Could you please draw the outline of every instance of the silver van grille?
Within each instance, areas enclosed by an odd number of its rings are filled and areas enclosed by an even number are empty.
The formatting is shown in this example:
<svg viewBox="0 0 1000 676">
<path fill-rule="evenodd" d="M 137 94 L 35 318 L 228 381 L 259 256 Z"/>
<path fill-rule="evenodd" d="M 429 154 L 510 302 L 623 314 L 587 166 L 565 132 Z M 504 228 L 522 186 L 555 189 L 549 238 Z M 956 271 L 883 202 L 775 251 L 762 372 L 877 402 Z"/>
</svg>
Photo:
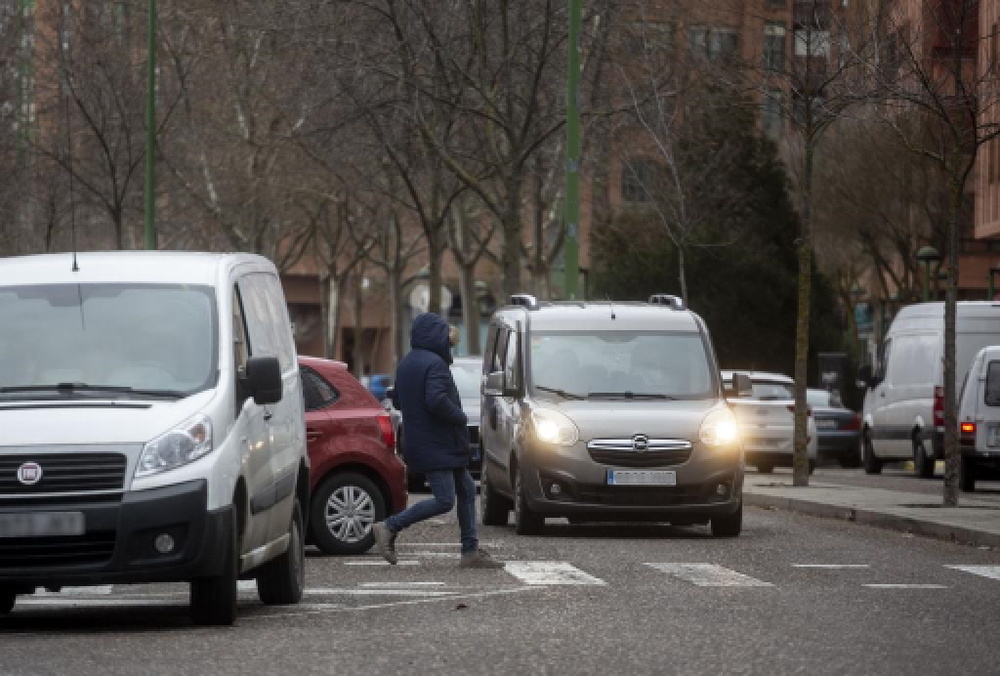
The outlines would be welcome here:
<svg viewBox="0 0 1000 676">
<path fill-rule="evenodd" d="M 642 434 L 631 438 L 609 439 L 595 439 L 588 442 L 587 447 L 591 458 L 600 464 L 624 467 L 650 467 L 682 464 L 689 459 L 693 446 L 690 441 L 679 439 L 655 439 L 647 438 Z"/>
<path fill-rule="evenodd" d="M 127 465 L 127 456 L 117 453 L 29 454 L 20 453 L 15 455 L 0 455 L 0 496 L 26 496 L 44 494 L 123 490 Z M 35 483 L 24 483 L 19 476 L 19 469 L 25 464 L 35 464 L 40 467 L 41 478 Z"/>
</svg>

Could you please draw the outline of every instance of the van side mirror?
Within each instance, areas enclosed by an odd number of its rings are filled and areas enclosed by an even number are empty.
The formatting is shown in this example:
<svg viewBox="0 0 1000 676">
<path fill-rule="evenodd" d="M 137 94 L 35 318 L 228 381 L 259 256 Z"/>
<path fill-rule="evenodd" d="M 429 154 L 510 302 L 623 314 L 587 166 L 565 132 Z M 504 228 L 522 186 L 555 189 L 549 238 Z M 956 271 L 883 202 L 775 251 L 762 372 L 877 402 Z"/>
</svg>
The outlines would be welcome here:
<svg viewBox="0 0 1000 676">
<path fill-rule="evenodd" d="M 484 384 L 482 393 L 487 396 L 504 396 L 503 386 L 504 382 L 504 371 L 496 371 L 491 373 L 487 376 Z"/>
<path fill-rule="evenodd" d="M 871 364 L 865 364 L 858 368 L 856 386 L 864 388 L 871 388 L 878 384 L 877 383 Z"/>
<path fill-rule="evenodd" d="M 748 374 L 740 373 L 735 373 L 733 376 L 733 384 L 731 394 L 730 396 L 734 396 L 738 398 L 748 398 L 753 396 L 753 389 L 752 382 Z"/>
<path fill-rule="evenodd" d="M 283 395 L 283 386 L 280 367 L 277 357 L 266 356 L 264 357 L 252 357 L 247 360 L 245 371 L 245 382 L 248 394 L 259 405 L 273 404 L 279 402 Z"/>
</svg>

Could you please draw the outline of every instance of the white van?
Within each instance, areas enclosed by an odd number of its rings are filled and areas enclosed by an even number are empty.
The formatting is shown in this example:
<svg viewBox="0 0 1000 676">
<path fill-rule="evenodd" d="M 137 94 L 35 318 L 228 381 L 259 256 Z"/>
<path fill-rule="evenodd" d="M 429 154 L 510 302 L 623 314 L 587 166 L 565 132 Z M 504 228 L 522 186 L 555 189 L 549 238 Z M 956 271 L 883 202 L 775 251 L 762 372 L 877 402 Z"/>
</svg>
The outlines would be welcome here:
<svg viewBox="0 0 1000 676">
<path fill-rule="evenodd" d="M 875 369 L 863 366 L 858 377 L 867 387 L 862 414 L 862 452 L 865 471 L 870 474 L 880 473 L 884 461 L 913 460 L 917 475 L 927 478 L 933 476 L 935 460 L 943 457 L 944 409 L 943 365 L 944 353 L 944 302 L 912 304 L 901 309 L 891 324 L 879 354 Z M 970 301 L 957 303 L 956 328 L 956 388 L 963 381 L 973 357 L 984 346 L 1000 344 L 1000 304 Z"/>
<path fill-rule="evenodd" d="M 974 358 L 962 386 L 959 401 L 959 426 L 961 446 L 960 490 L 970 492 L 974 491 L 976 480 L 986 472 L 1000 473 L 1000 344 L 981 349 Z"/>
<path fill-rule="evenodd" d="M 230 624 L 235 620 L 238 577 L 255 578 L 262 602 L 278 604 L 298 603 L 305 583 L 302 510 L 308 503 L 308 470 L 301 385 L 286 307 L 274 265 L 260 256 L 158 252 L 117 252 L 0 259 L 0 612 L 11 612 L 18 595 L 65 586 L 190 581 L 191 618 L 199 624 Z"/>
</svg>

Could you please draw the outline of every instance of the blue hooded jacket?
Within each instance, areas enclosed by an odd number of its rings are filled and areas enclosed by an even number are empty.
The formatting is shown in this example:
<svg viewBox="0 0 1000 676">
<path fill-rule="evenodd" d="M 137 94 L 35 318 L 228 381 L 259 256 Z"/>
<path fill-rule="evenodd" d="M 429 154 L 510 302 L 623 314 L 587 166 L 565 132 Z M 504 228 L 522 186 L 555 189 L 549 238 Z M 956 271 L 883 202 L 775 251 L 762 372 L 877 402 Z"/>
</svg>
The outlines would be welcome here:
<svg viewBox="0 0 1000 676">
<path fill-rule="evenodd" d="M 399 363 L 396 373 L 393 403 L 402 412 L 404 441 L 403 447 L 405 463 L 412 472 L 423 472 L 467 467 L 470 460 L 469 436 L 467 426 L 467 418 L 461 407 L 461 400 L 449 366 L 452 362 L 448 333 L 448 324 L 437 314 L 425 313 L 416 317 L 411 328 L 411 350 Z"/>
</svg>

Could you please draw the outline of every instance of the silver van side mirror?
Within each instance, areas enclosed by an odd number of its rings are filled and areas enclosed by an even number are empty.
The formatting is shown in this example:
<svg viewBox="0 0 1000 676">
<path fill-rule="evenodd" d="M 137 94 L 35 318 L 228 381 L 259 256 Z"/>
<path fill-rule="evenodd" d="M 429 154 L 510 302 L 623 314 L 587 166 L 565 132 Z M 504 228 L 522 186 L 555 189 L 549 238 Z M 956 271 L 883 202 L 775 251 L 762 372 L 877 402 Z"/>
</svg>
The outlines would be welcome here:
<svg viewBox="0 0 1000 676">
<path fill-rule="evenodd" d="M 489 374 L 486 378 L 483 388 L 483 394 L 487 396 L 503 396 L 504 375 L 503 371 L 497 371 Z"/>
<path fill-rule="evenodd" d="M 735 373 L 733 376 L 733 389 L 737 398 L 745 398 L 752 397 L 753 391 L 752 381 L 748 374 L 740 373 Z"/>
<path fill-rule="evenodd" d="M 258 405 L 274 404 L 280 401 L 283 395 L 283 386 L 280 367 L 277 357 L 252 357 L 247 360 L 245 371 L 246 392 L 251 396 Z"/>
</svg>

